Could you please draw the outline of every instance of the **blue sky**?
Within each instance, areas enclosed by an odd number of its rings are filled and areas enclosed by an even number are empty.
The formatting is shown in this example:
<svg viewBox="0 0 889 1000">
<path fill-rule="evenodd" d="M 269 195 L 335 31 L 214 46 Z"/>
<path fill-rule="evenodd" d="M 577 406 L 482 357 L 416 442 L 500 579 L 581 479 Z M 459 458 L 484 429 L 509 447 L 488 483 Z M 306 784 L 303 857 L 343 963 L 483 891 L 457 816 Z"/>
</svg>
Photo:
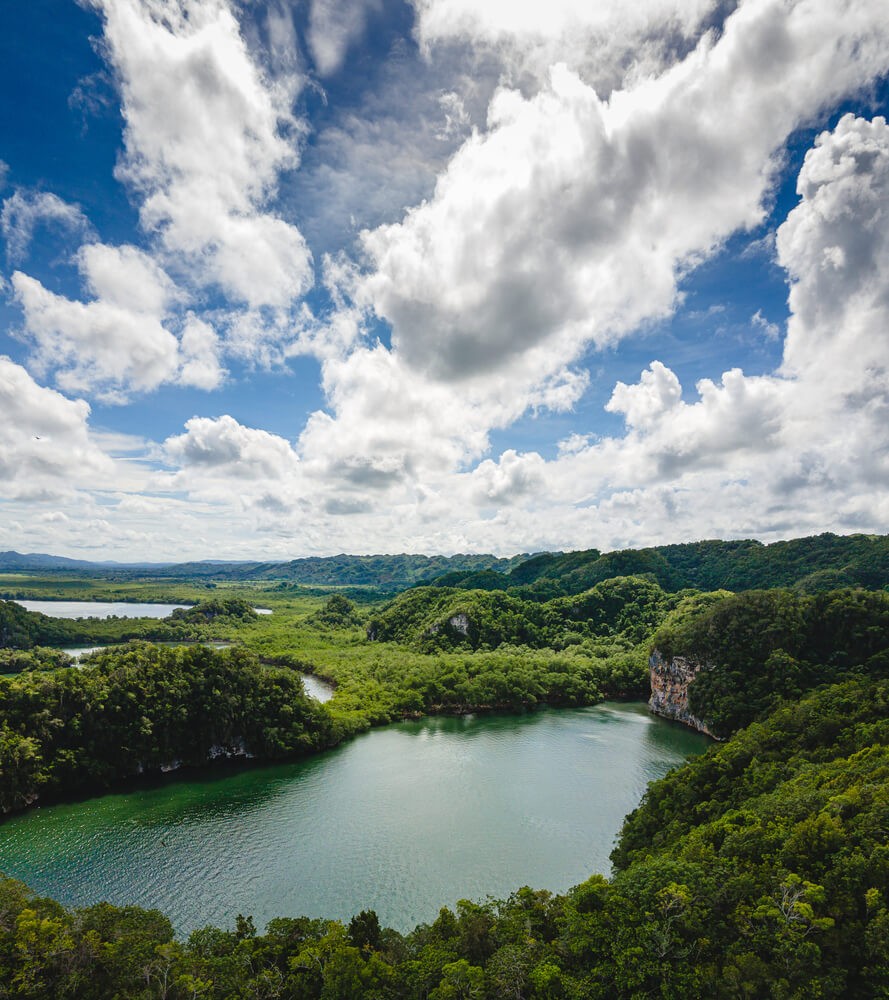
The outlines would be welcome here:
<svg viewBox="0 0 889 1000">
<path fill-rule="evenodd" d="M 0 407 L 0 548 L 117 559 L 282 558 L 347 551 L 498 552 L 630 546 L 713 537 L 783 538 L 823 531 L 886 531 L 889 501 L 887 340 L 889 259 L 889 29 L 882 0 L 660 0 L 538 3 L 458 0 L 83 0 L 31 0 L 0 12 Z"/>
</svg>

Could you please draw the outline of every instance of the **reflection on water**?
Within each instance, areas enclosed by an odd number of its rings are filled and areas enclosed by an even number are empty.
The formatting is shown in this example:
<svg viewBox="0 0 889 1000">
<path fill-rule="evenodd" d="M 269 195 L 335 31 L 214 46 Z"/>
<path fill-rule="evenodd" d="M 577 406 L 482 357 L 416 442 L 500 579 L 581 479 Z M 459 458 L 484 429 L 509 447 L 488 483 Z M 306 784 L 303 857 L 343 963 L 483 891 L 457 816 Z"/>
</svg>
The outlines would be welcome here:
<svg viewBox="0 0 889 1000">
<path fill-rule="evenodd" d="M 303 914 L 344 918 L 371 906 L 385 923 L 405 930 L 460 898 L 502 896 L 525 884 L 559 891 L 608 866 L 608 855 L 624 815 L 638 804 L 647 782 L 708 745 L 706 738 L 648 715 L 643 706 L 610 703 L 582 710 L 542 710 L 517 716 L 443 717 L 402 723 L 367 733 L 330 752 L 285 765 L 193 772 L 134 792 L 37 810 L 0 825 L 0 869 L 28 881 L 36 890 L 78 905 L 102 899 L 162 908 L 182 932 L 210 923 L 229 925 L 237 912 L 253 914 L 259 927 L 274 916 Z"/>
</svg>

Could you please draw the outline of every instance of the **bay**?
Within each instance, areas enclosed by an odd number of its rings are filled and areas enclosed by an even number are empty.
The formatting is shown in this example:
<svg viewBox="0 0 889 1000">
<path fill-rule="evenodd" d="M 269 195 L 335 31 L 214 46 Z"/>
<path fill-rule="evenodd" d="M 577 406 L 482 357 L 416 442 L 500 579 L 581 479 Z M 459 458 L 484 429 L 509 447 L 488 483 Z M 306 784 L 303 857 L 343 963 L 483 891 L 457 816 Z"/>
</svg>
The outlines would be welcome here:
<svg viewBox="0 0 889 1000">
<path fill-rule="evenodd" d="M 210 923 L 231 927 L 236 913 L 252 914 L 259 929 L 274 916 L 348 917 L 367 907 L 376 910 L 383 924 L 406 930 L 462 898 L 504 897 L 524 884 L 561 892 L 595 872 L 609 872 L 608 856 L 625 814 L 638 804 L 648 782 L 710 745 L 707 738 L 648 714 L 643 704 L 607 703 L 580 710 L 544 709 L 522 715 L 424 719 L 373 730 L 334 750 L 293 763 L 220 771 L 189 772 L 153 787 L 34 810 L 0 824 L 0 869 L 71 906 L 103 901 L 163 909 L 181 934 Z"/>
</svg>

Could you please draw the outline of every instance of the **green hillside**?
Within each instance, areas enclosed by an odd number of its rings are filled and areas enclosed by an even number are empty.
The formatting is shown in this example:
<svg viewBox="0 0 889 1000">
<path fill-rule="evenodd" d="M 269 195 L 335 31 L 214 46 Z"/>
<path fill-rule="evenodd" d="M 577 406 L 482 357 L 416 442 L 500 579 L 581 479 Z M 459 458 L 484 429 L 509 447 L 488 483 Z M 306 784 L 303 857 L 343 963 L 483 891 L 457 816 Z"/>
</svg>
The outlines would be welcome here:
<svg viewBox="0 0 889 1000">
<path fill-rule="evenodd" d="M 531 558 L 512 569 L 503 579 L 503 589 L 531 599 L 548 599 L 558 594 L 576 594 L 614 576 L 649 575 L 670 592 L 692 587 L 701 590 L 726 589 L 736 591 L 790 586 L 811 593 L 853 585 L 873 589 L 889 586 L 889 536 L 823 534 L 765 545 L 757 541 L 707 541 L 601 553 L 596 549 L 556 555 L 547 554 Z"/>
</svg>

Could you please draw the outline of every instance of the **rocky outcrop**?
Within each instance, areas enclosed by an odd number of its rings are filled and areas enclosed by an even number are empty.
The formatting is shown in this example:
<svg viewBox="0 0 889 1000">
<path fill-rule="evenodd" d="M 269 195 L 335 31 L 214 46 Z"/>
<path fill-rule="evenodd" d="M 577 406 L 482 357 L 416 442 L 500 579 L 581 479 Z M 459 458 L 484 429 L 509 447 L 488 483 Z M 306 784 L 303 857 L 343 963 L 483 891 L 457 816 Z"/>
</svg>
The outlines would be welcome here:
<svg viewBox="0 0 889 1000">
<path fill-rule="evenodd" d="M 651 694 L 649 705 L 650 712 L 680 722 L 698 731 L 716 738 L 704 721 L 693 714 L 689 707 L 689 688 L 702 668 L 707 670 L 707 665 L 679 656 L 666 659 L 658 650 L 654 650 L 649 659 Z"/>
<path fill-rule="evenodd" d="M 471 621 L 469 617 L 466 613 L 460 612 L 448 618 L 446 622 L 434 624 L 427 629 L 424 634 L 428 636 L 436 635 L 443 631 L 447 634 L 454 633 L 467 637 L 469 636 Z"/>
<path fill-rule="evenodd" d="M 470 622 L 469 616 L 465 613 L 458 613 L 448 619 L 448 624 L 452 630 L 464 636 L 469 636 Z"/>
</svg>

